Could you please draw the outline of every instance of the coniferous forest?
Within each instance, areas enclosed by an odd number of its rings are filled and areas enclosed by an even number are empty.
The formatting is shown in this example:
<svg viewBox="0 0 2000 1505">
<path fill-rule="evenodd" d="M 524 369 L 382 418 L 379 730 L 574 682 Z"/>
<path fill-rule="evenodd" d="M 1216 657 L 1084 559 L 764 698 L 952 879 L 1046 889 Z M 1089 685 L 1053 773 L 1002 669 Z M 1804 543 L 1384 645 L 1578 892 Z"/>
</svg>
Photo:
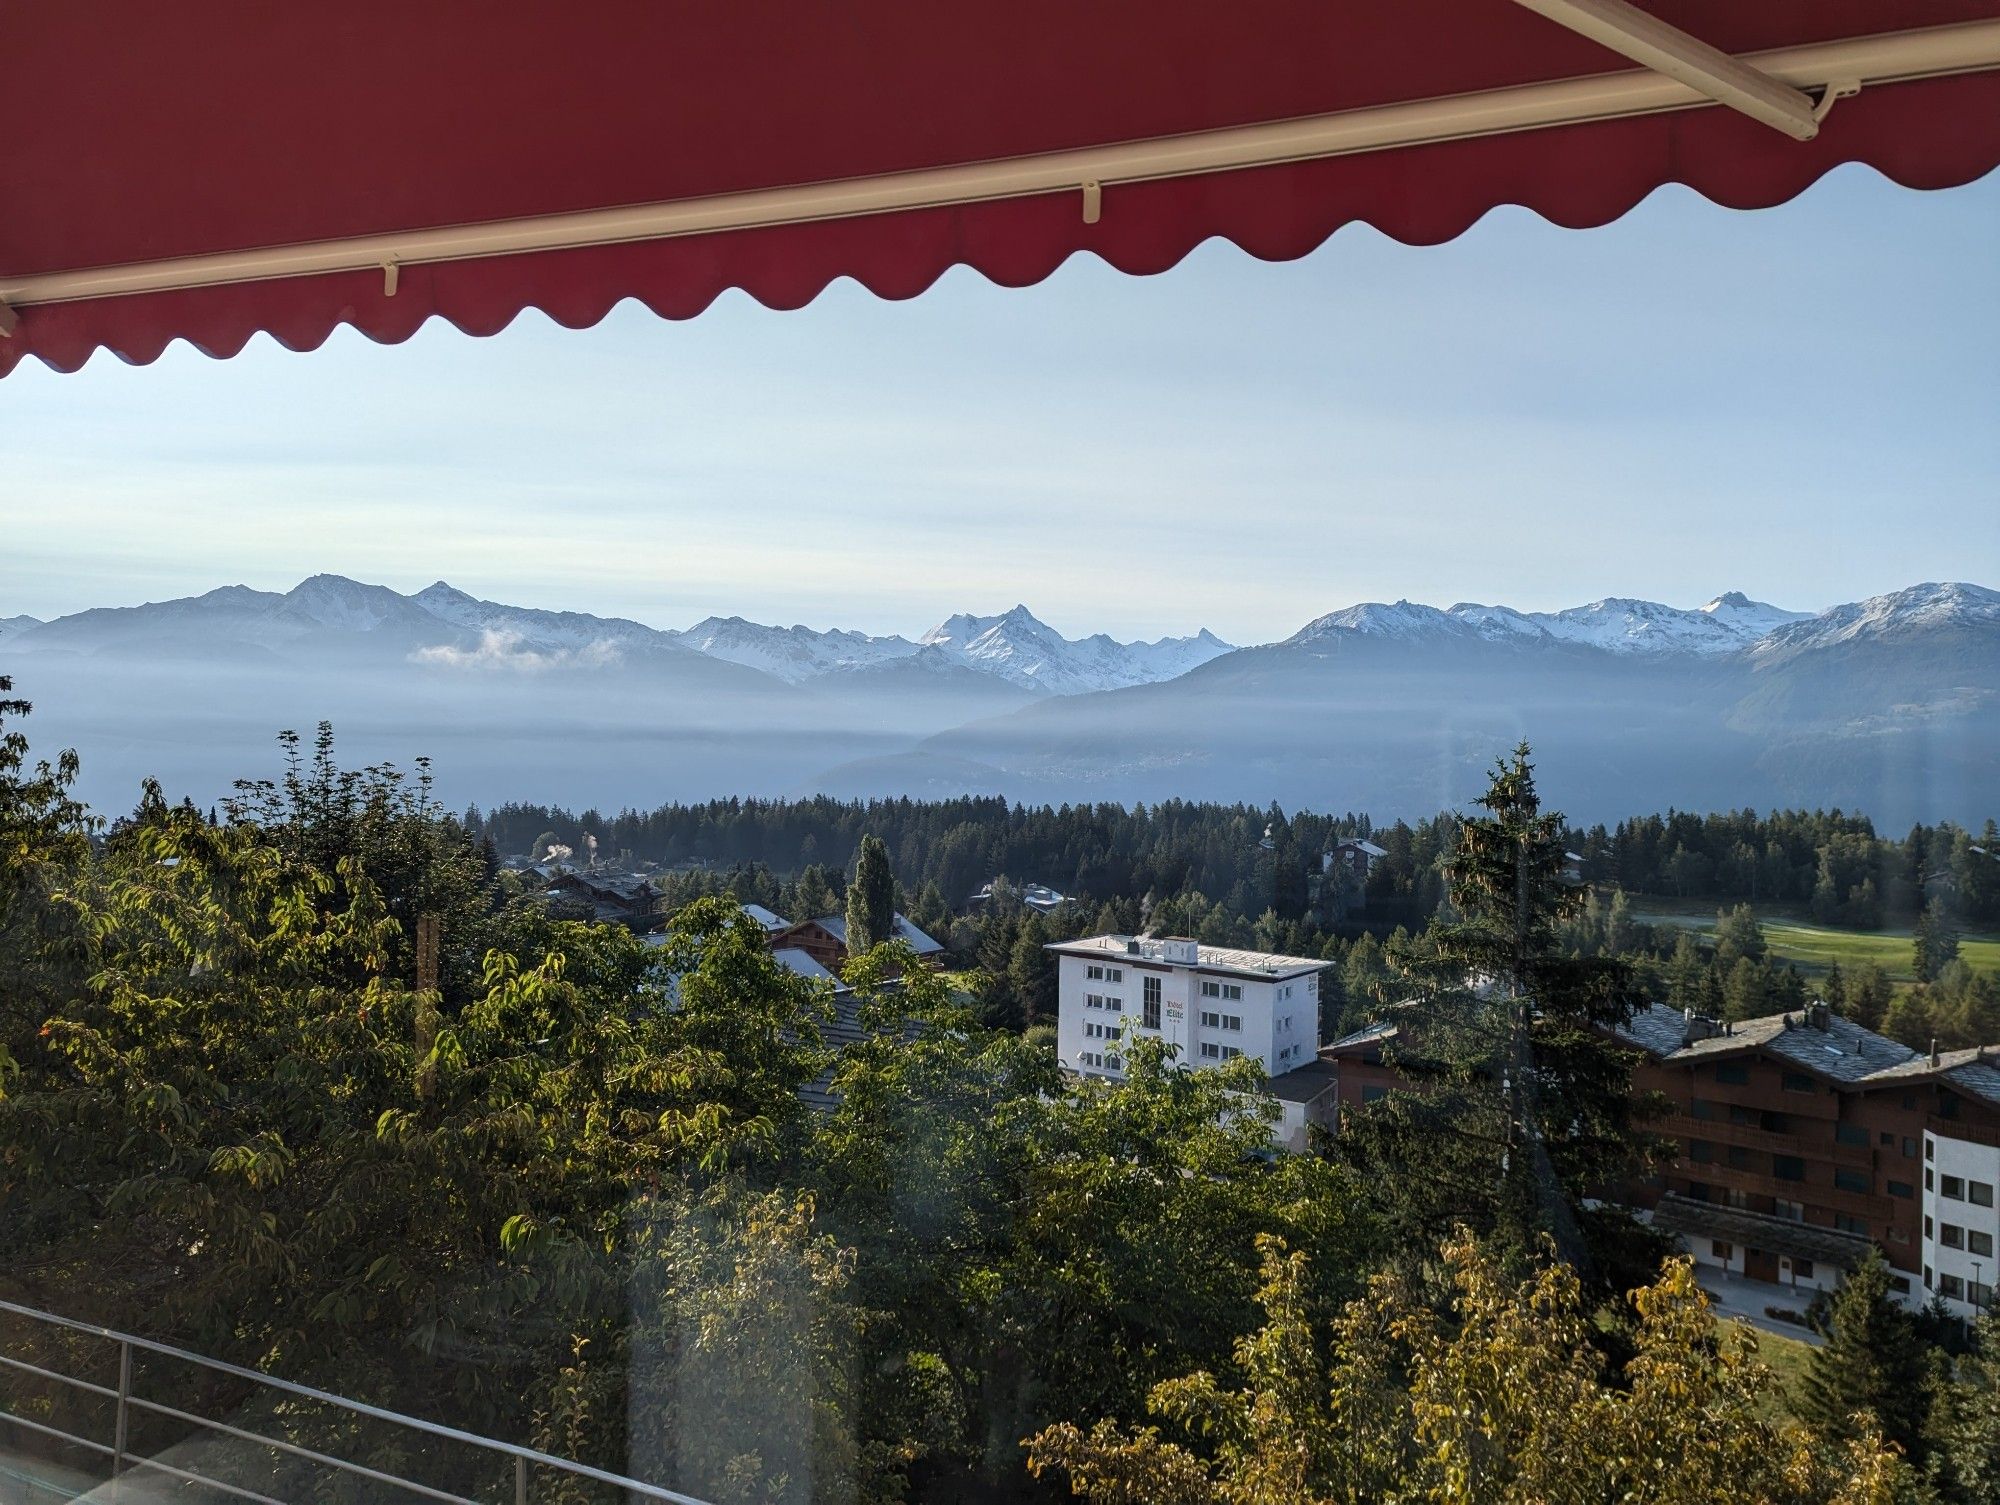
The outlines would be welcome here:
<svg viewBox="0 0 2000 1505">
<path fill-rule="evenodd" d="M 129 815 L 100 824 L 69 797 L 77 760 L 30 751 L 26 704 L 0 703 L 0 1295 L 724 1502 L 1043 1500 L 1251 1505 L 1388 1500 L 1986 1501 L 2000 1472 L 2000 1328 L 1952 1331 L 1898 1309 L 1873 1273 L 1849 1281 L 1802 1386 L 1778 1388 L 1747 1329 L 1716 1321 L 1687 1264 L 1596 1193 L 1657 1154 L 1623 1054 L 1600 1031 L 1656 988 L 1728 988 L 1745 961 L 1768 989 L 1792 988 L 1730 884 L 1802 881 L 1852 854 L 1881 905 L 1928 912 L 1967 839 L 1947 829 L 1886 842 L 1845 816 L 1665 820 L 1578 834 L 1545 805 L 1525 749 L 1500 763 L 1479 806 L 1414 828 L 1203 806 L 1029 812 L 985 804 L 719 805 L 600 823 L 523 809 L 456 817 L 431 799 L 427 770 L 343 769 L 328 736 L 211 813 L 149 788 Z M 1042 939 L 1111 923 L 1307 948 L 1329 960 L 1329 1009 L 1353 1021 L 1391 998 L 1425 1000 L 1449 1090 L 1432 1102 L 1385 1100 L 1304 1155 L 1270 1153 L 1271 1106 L 1249 1061 L 1191 1073 L 1135 1040 L 1124 1081 L 1066 1079 L 1049 1043 Z M 888 943 L 849 966 L 867 1030 L 836 1052 L 831 995 L 779 966 L 734 902 L 754 895 L 784 912 L 847 913 L 875 926 L 889 896 L 948 939 L 954 970 L 929 973 Z M 631 927 L 565 919 L 502 857 L 581 837 L 663 863 L 665 945 L 647 946 Z M 1726 923 L 1692 960 L 1630 915 L 1630 897 L 1698 848 Z M 224 1378 L 203 1402 L 307 1446 L 377 1447 L 305 1405 L 250 1417 Z M 1369 834 L 1389 855 L 1358 892 L 1329 891 L 1317 853 L 1344 833 Z M 439 1488 L 498 1497 L 512 1483 L 445 1455 L 379 1458 Z M 991 877 L 1055 883 L 1081 902 L 1045 917 L 1001 893 L 975 917 L 957 911 Z M 104 1355 L 72 1337 L 21 1340 L 37 1362 L 106 1380 Z M 8 1373 L 8 1410 L 81 1425 L 30 1373 Z M 1942 953 L 1924 1003 L 1990 988 Z M 1952 920 L 1991 900 L 1976 869 L 1956 869 Z M 547 1479 L 536 1500 L 613 1498 Z M 808 1109 L 800 1089 L 831 1076 L 833 1109 Z M 1565 873 L 1567 850 L 1596 867 L 1594 883 Z M 170 1440 L 143 1416 L 135 1451 Z M 246 1487 L 286 1493 L 279 1464 Z"/>
</svg>

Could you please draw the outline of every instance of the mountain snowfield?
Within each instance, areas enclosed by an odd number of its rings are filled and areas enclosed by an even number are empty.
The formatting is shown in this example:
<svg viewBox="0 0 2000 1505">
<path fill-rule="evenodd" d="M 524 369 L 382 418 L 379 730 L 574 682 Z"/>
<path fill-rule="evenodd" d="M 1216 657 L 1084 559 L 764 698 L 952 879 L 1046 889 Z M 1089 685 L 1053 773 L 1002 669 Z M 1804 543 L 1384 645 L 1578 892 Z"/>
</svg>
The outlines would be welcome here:
<svg viewBox="0 0 2000 1505">
<path fill-rule="evenodd" d="M 110 811 L 125 807 L 145 775 L 209 802 L 236 778 L 267 772 L 273 733 L 331 719 L 352 762 L 432 756 L 451 798 L 643 805 L 721 795 L 1002 793 L 1026 800 L 1213 798 L 1418 816 L 1468 798 L 1495 752 L 1529 737 L 1575 817 L 1615 817 L 1638 809 L 1837 804 L 1887 820 L 1986 817 L 2000 769 L 2000 592 L 1967 583 L 1929 583 L 1808 615 L 1730 592 L 1692 609 L 1614 596 L 1552 613 L 1478 604 L 1363 603 L 1326 614 L 1279 643 L 1235 649 L 1207 630 L 1147 643 L 1062 635 L 1022 605 L 995 615 L 955 614 L 916 638 L 712 617 L 685 629 L 483 600 L 441 581 L 414 593 L 322 574 L 281 593 L 228 585 L 199 596 L 55 618 L 0 617 L 0 667 L 37 706 L 28 730 L 40 750 L 75 745 L 85 756 L 84 797 Z"/>
<path fill-rule="evenodd" d="M 1628 598 L 1610 598 L 1555 612 L 1524 613 L 1509 607 L 1462 603 L 1443 609 L 1402 601 L 1389 605 L 1366 602 L 1317 619 L 1287 641 L 1298 645 L 1335 640 L 1346 634 L 1410 640 L 1447 640 L 1465 635 L 1491 641 L 1576 644 L 1622 655 L 1725 654 L 1749 648 L 1781 627 L 1813 617 L 1809 612 L 1788 611 L 1730 591 L 1693 610 Z M 1919 587 L 1926 590 L 1977 589 L 1970 587 Z"/>
</svg>

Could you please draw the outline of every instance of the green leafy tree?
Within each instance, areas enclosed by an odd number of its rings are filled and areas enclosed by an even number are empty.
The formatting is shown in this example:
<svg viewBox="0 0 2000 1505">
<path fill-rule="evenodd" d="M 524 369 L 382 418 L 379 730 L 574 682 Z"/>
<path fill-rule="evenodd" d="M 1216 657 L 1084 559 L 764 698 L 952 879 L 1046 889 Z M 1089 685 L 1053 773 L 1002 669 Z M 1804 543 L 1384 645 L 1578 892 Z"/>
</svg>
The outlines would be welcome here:
<svg viewBox="0 0 2000 1505">
<path fill-rule="evenodd" d="M 1381 1276 L 1328 1327 L 1316 1322 L 1306 1289 L 1308 1260 L 1263 1240 L 1262 1326 L 1239 1341 L 1230 1374 L 1201 1370 L 1153 1387 L 1148 1409 L 1171 1428 L 1126 1428 L 1113 1419 L 1049 1426 L 1027 1441 L 1030 1471 L 1066 1475 L 1075 1494 L 1101 1505 L 1349 1505 L 1386 1500 L 1538 1505 L 1546 1501 L 1622 1501 L 1637 1505 L 1706 1505 L 1721 1499 L 1773 1505 L 1875 1505 L 1910 1498 L 1920 1481 L 1877 1437 L 1866 1433 L 1835 1446 L 1797 1426 L 1774 1428 L 1761 1413 L 1772 1382 L 1742 1328 L 1717 1336 L 1713 1315 L 1686 1259 L 1672 1262 L 1653 1285 L 1634 1291 L 1634 1350 L 1619 1376 L 1603 1374 L 1588 1340 L 1590 1309 L 1571 1270 L 1556 1262 L 1517 1282 L 1499 1259 L 1460 1238 L 1443 1250 L 1454 1293 L 1451 1318 L 1443 1320 L 1400 1281 Z"/>
<path fill-rule="evenodd" d="M 894 937 L 895 898 L 893 877 L 885 844 L 876 835 L 862 837 L 855 876 L 849 888 L 846 907 L 847 947 L 850 956 L 859 956 Z"/>
</svg>

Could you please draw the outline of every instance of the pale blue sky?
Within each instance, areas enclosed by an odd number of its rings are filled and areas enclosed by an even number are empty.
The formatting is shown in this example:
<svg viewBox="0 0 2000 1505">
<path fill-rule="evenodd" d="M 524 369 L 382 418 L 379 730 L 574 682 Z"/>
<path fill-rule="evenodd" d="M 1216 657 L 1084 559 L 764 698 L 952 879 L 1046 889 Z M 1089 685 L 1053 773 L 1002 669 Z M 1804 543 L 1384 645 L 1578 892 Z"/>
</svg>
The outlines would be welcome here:
<svg viewBox="0 0 2000 1505">
<path fill-rule="evenodd" d="M 1240 643 L 1283 636 L 1319 613 L 1363 599 L 1484 600 L 1543 610 L 1616 593 L 1694 605 L 1727 588 L 1811 609 L 1931 578 L 2000 582 L 2000 176 L 1947 194 L 1916 194 L 1849 167 L 1786 207 L 1743 215 L 1669 187 L 1611 227 L 1576 233 L 1503 209 L 1448 246 L 1417 250 L 1352 227 L 1303 262 L 1269 265 L 1215 242 L 1159 278 L 1128 278 L 1080 257 L 1039 288 L 1008 291 L 960 268 L 919 299 L 897 305 L 840 282 L 806 310 L 776 314 L 731 294 L 692 323 L 668 324 L 629 304 L 592 331 L 564 331 L 533 312 L 490 341 L 434 324 L 405 346 L 378 347 L 347 330 L 306 356 L 261 339 L 226 363 L 178 347 L 148 369 L 100 356 L 73 377 L 27 365 L 0 386 L 0 616 L 158 599 L 237 582 L 279 590 L 318 570 L 414 589 L 440 577 L 484 597 L 683 626 L 710 612 L 915 634 L 953 610 L 998 611 L 1021 599 L 1063 631 L 1155 635 L 1207 626 Z"/>
</svg>

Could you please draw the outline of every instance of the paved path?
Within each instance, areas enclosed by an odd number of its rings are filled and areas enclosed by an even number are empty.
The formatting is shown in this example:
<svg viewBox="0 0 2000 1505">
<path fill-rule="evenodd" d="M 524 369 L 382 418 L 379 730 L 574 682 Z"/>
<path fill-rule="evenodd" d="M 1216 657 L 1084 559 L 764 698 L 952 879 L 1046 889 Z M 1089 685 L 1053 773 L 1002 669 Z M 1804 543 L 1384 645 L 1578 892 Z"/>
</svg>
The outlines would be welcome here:
<svg viewBox="0 0 2000 1505">
<path fill-rule="evenodd" d="M 1814 1292 L 1803 1288 L 1794 1289 L 1726 1273 L 1710 1266 L 1696 1265 L 1696 1275 L 1717 1314 L 1746 1322 L 1764 1331 L 1816 1346 L 1822 1345 L 1823 1339 L 1806 1326 L 1784 1322 L 1767 1316 L 1766 1306 L 1779 1306 L 1804 1314 Z"/>
</svg>

